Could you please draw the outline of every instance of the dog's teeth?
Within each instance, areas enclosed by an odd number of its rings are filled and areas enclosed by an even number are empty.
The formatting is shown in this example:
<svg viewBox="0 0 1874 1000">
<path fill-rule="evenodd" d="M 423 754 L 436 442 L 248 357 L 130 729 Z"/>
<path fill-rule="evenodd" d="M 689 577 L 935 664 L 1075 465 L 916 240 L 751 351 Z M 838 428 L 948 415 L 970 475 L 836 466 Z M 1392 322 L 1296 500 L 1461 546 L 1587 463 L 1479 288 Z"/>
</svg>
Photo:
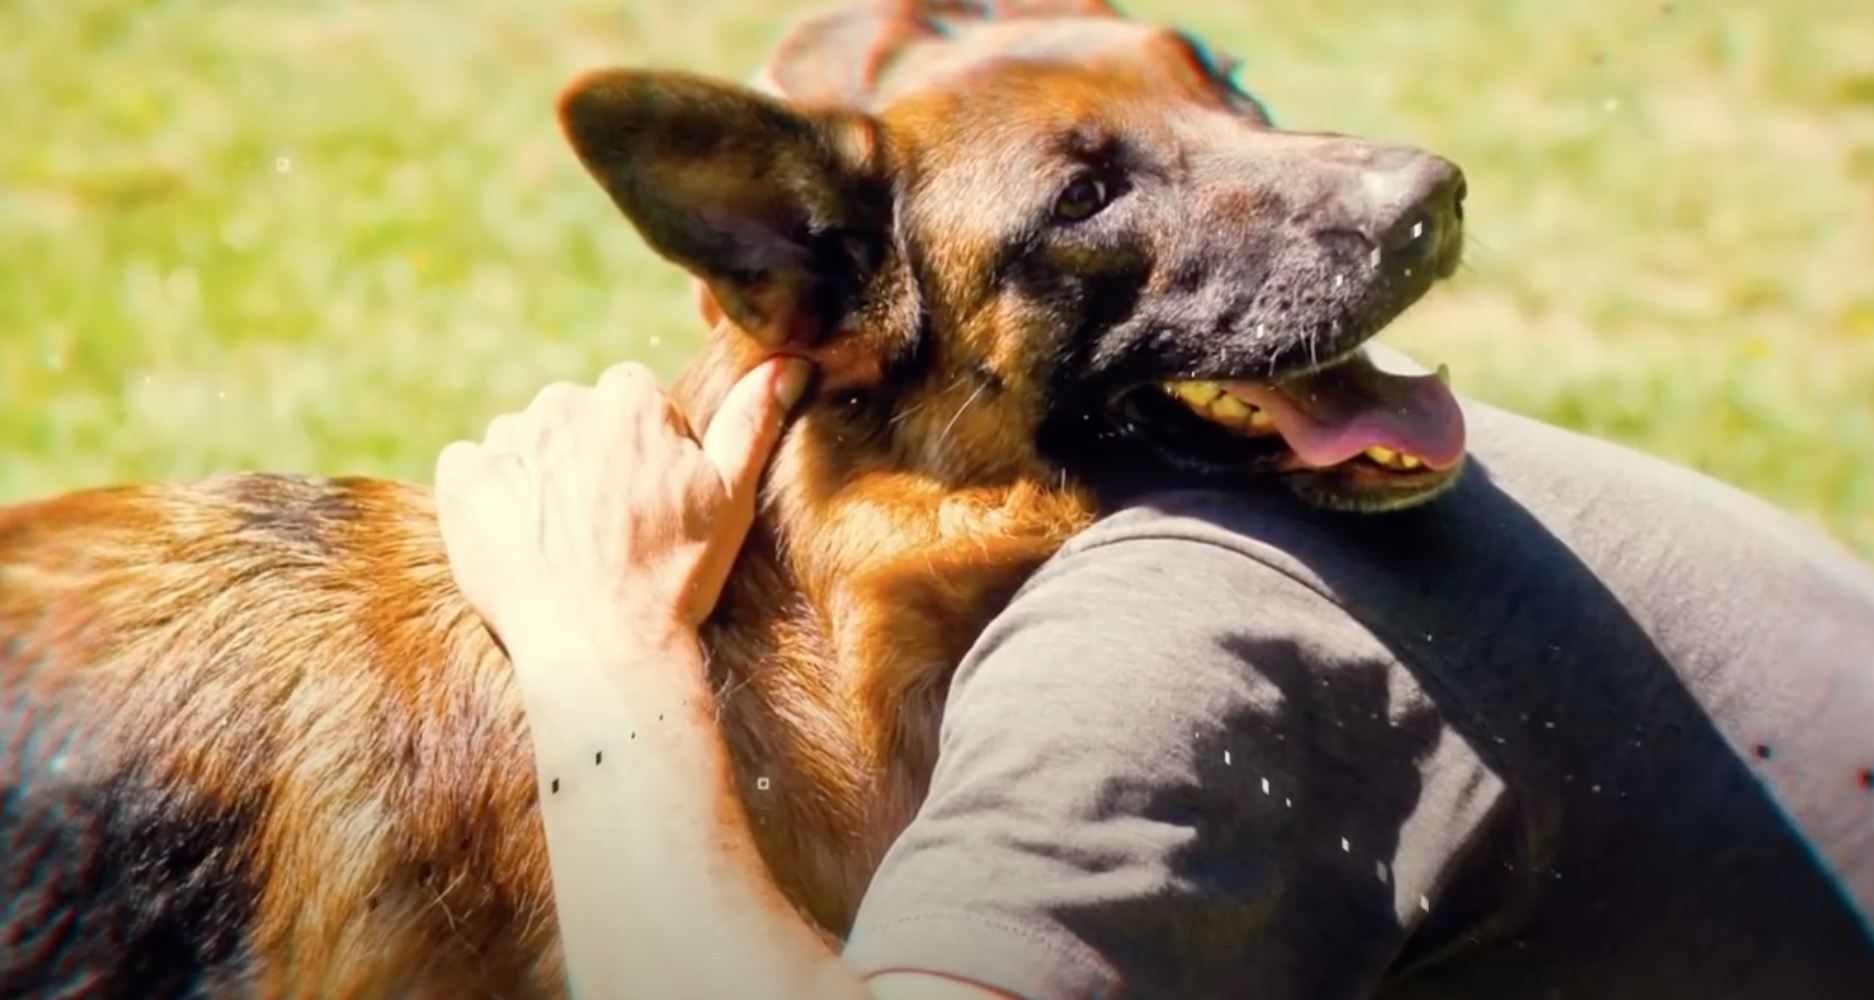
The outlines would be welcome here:
<svg viewBox="0 0 1874 1000">
<path fill-rule="evenodd" d="M 1249 418 L 1252 412 L 1250 407 L 1231 395 L 1220 395 L 1209 404 L 1211 410 L 1218 415 L 1228 420 L 1243 420 Z"/>
<path fill-rule="evenodd" d="M 1403 471 L 1412 471 L 1423 467 L 1423 460 L 1415 456 L 1403 453 L 1381 446 L 1372 446 L 1363 453 L 1366 458 L 1386 468 Z"/>
<path fill-rule="evenodd" d="M 1224 392 L 1219 382 L 1207 380 L 1178 380 L 1160 383 L 1160 387 L 1166 394 L 1183 402 L 1200 415 L 1215 422 L 1241 431 L 1252 430 L 1264 433 L 1273 432 L 1274 422 L 1260 409 Z"/>
<path fill-rule="evenodd" d="M 1196 407 L 1202 407 L 1223 393 L 1220 386 L 1213 382 L 1190 380 L 1163 383 L 1166 392 Z"/>
<path fill-rule="evenodd" d="M 1447 364 L 1441 363 L 1437 367 L 1434 373 L 1435 377 L 1444 385 L 1448 387 L 1450 383 L 1449 369 Z"/>
</svg>

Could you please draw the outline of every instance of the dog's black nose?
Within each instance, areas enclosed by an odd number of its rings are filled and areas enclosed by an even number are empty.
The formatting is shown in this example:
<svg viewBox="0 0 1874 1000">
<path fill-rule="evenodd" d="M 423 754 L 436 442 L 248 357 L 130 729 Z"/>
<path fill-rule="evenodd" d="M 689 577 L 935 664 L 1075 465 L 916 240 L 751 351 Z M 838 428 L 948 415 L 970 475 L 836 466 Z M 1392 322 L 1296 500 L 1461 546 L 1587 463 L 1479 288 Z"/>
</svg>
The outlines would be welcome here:
<svg viewBox="0 0 1874 1000">
<path fill-rule="evenodd" d="M 1353 170 L 1343 176 L 1337 206 L 1339 216 L 1329 227 L 1354 234 L 1383 261 L 1394 266 L 1412 267 L 1435 257 L 1461 231 L 1467 183 L 1461 169 L 1449 160 L 1423 151 L 1393 147 L 1366 147 Z"/>
<path fill-rule="evenodd" d="M 1466 183 L 1463 173 L 1454 163 L 1436 155 L 1413 150 L 1391 149 L 1376 154 L 1375 162 L 1362 169 L 1354 183 L 1360 186 L 1361 213 L 1357 227 L 1368 242 L 1399 263 L 1408 264 L 1429 257 L 1461 222 Z"/>
</svg>

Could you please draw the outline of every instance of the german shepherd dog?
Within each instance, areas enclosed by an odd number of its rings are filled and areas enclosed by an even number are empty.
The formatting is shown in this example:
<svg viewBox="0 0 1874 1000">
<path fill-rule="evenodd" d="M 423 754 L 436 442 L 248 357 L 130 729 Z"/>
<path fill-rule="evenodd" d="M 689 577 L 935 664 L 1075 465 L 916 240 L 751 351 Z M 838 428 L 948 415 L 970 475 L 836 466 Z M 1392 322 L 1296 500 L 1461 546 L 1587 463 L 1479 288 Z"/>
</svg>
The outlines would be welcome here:
<svg viewBox="0 0 1874 1000">
<path fill-rule="evenodd" d="M 1382 373 L 1359 348 L 1457 266 L 1465 182 L 1456 166 L 1424 151 L 1276 129 L 1221 58 L 1188 35 L 1130 20 L 1096 0 L 867 0 L 798 22 L 755 87 L 674 71 L 606 69 L 580 76 L 560 96 L 557 113 L 572 150 L 649 247 L 694 276 L 712 333 L 674 389 L 692 427 L 702 428 L 734 379 L 777 350 L 810 356 L 820 372 L 766 476 L 760 518 L 705 635 L 727 738 L 766 862 L 789 898 L 829 936 L 843 935 L 876 863 L 924 795 L 948 675 L 989 618 L 1034 569 L 1132 484 L 1192 482 L 1295 493 L 1306 503 L 1360 513 L 1409 506 L 1435 497 L 1462 469 L 1462 421 L 1440 378 Z M 259 473 L 78 491 L 0 510 L 0 996 L 12 998 L 549 998 L 565 993 L 526 724 L 505 655 L 454 589 L 426 489 L 394 481 Z"/>
</svg>

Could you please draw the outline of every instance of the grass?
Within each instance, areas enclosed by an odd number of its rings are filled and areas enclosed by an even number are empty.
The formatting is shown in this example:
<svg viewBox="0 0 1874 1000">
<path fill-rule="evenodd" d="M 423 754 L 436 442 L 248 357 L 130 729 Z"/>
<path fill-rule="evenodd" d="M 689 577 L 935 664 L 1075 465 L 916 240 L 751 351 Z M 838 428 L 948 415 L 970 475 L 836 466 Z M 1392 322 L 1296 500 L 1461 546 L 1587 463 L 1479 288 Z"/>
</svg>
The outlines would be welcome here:
<svg viewBox="0 0 1874 1000">
<path fill-rule="evenodd" d="M 258 467 L 427 478 L 436 449 L 557 378 L 588 378 L 610 360 L 634 356 L 673 372 L 698 333 L 681 274 L 643 249 L 564 150 L 549 113 L 555 91 L 575 71 L 605 62 L 652 62 L 746 77 L 800 1 L 385 0 L 7 0 L 0 12 L 0 384 L 0 502 L 107 481 Z M 1446 153 L 1468 169 L 1475 251 L 1463 276 L 1396 327 L 1392 342 L 1449 365 L 1470 394 L 1702 468 L 1781 504 L 1874 555 L 1874 63 L 1874 25 L 1856 0 L 1641 2 L 1274 0 L 1232 3 L 1132 3 L 1136 14 L 1188 26 L 1249 61 L 1244 76 L 1286 125 L 1414 142 Z"/>
</svg>

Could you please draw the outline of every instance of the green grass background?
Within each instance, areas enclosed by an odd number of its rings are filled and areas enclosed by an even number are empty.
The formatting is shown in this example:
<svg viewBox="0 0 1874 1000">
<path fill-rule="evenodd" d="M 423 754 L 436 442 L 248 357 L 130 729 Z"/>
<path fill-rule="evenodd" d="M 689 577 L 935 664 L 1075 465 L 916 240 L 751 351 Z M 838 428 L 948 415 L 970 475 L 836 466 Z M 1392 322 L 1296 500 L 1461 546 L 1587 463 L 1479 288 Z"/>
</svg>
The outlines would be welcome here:
<svg viewBox="0 0 1874 1000">
<path fill-rule="evenodd" d="M 0 0 L 0 502 L 117 479 L 190 476 L 243 467 L 428 477 L 436 450 L 556 378 L 584 378 L 625 356 L 674 372 L 699 333 L 679 271 L 652 258 L 570 158 L 550 117 L 554 93 L 573 72 L 605 62 L 654 63 L 746 77 L 799 2 L 517 0 Z M 1129 5 L 1136 14 L 1189 27 L 1249 61 L 1245 78 L 1286 125 L 1423 144 L 1457 159 L 1470 174 L 1473 253 L 1460 278 L 1402 321 L 1388 338 L 1425 359 L 1447 361 L 1461 387 L 1484 399 L 1629 443 L 1748 487 L 1874 555 L 1874 21 L 1864 1 L 1386 0 L 1163 0 Z"/>
</svg>

